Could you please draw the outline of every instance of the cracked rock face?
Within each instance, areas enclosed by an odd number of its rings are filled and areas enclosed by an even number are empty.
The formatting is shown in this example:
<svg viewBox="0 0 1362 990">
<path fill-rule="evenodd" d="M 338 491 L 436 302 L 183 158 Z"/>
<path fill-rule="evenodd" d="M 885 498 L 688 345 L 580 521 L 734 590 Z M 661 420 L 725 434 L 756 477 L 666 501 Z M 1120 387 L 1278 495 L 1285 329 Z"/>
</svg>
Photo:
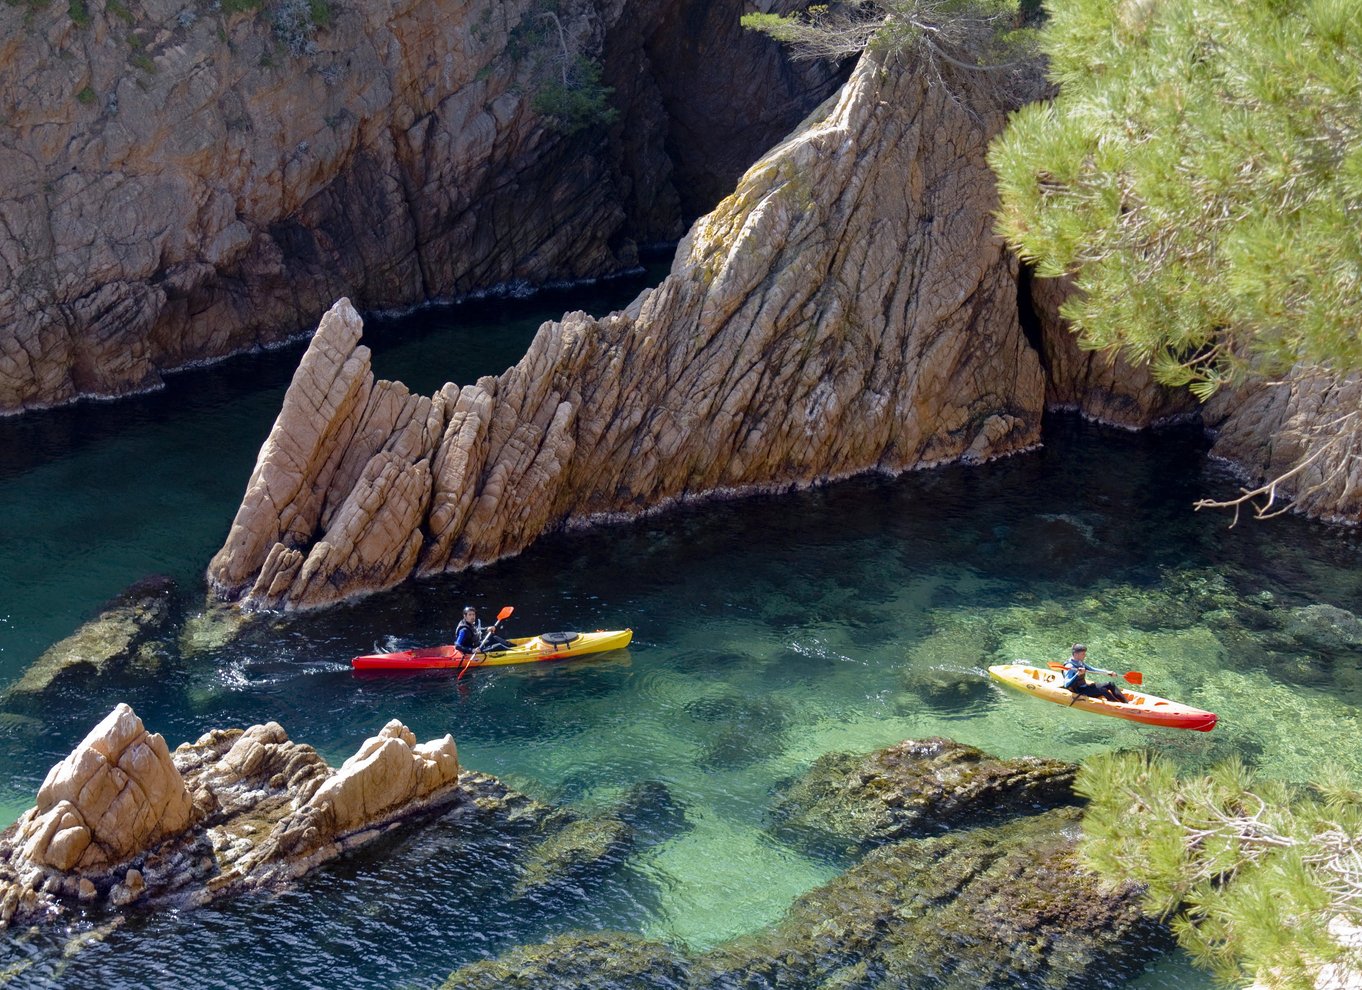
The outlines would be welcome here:
<svg viewBox="0 0 1362 990">
<path fill-rule="evenodd" d="M 1210 454 L 1236 464 L 1251 482 L 1248 488 L 1284 474 L 1309 459 L 1300 471 L 1280 483 L 1275 506 L 1282 505 L 1282 496 L 1293 499 L 1292 510 L 1317 519 L 1352 524 L 1362 521 L 1362 398 L 1362 376 L 1354 375 L 1341 381 L 1298 368 L 1278 382 L 1253 384 L 1215 396 L 1205 407 L 1204 418 L 1216 437 Z"/>
<path fill-rule="evenodd" d="M 152 1 L 129 7 L 0 4 L 0 364 L 0 413 L 157 387 L 165 371 L 286 339 L 308 326 L 341 294 L 372 308 L 397 307 L 504 285 L 599 276 L 636 265 L 635 241 L 674 240 L 684 229 L 679 185 L 706 190 L 733 181 L 749 161 L 688 161 L 674 178 L 667 148 L 686 139 L 672 130 L 668 106 L 688 106 L 687 90 L 705 89 L 729 114 L 707 120 L 713 143 L 766 146 L 814 106 L 832 78 L 785 70 L 775 44 L 747 33 L 736 46 L 715 45 L 718 24 L 736 32 L 740 1 L 582 0 L 556 6 L 561 35 L 532 0 L 479 0 L 450 6 L 425 0 L 332 5 L 323 23 L 305 17 L 288 26 L 285 3 L 236 12 Z M 535 97 L 556 73 L 561 47 L 600 64 L 620 121 L 569 134 L 536 109 Z M 680 71 L 649 53 L 692 47 L 705 51 Z M 698 7 L 714 19 L 679 46 L 675 36 L 695 23 Z"/>
<path fill-rule="evenodd" d="M 1015 264 L 992 234 L 993 184 L 983 154 L 1006 109 L 962 82 L 953 90 L 866 57 L 833 103 L 749 170 L 732 195 L 694 226 L 680 246 L 670 276 L 623 311 L 599 318 L 576 312 L 542 326 L 522 361 L 503 375 L 417 399 L 398 383 L 374 382 L 354 310 L 343 299 L 323 319 L 260 457 L 226 542 L 209 566 L 208 580 L 222 597 L 255 607 L 314 607 L 391 586 L 407 577 L 482 564 L 520 551 L 547 529 L 602 517 L 631 515 L 679 500 L 719 493 L 787 488 L 872 470 L 894 472 L 953 461 L 980 461 L 1025 449 L 1037 443 L 1045 389 L 1041 368 L 1018 323 Z"/>
<path fill-rule="evenodd" d="M 192 801 L 162 735 L 149 733 L 129 706 L 121 703 L 60 763 L 51 769 L 38 793 L 36 807 L 21 817 L 16 841 L 23 861 L 61 871 L 91 872 L 121 863 L 131 855 L 187 828 L 193 817 Z"/>
</svg>

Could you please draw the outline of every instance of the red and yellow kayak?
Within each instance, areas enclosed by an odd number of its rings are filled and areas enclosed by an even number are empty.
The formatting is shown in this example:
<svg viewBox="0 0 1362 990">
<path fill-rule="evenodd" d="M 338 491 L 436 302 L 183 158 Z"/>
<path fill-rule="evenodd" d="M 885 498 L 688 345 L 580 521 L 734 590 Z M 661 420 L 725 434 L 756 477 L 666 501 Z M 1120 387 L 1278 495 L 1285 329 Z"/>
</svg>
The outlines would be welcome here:
<svg viewBox="0 0 1362 990">
<path fill-rule="evenodd" d="M 475 655 L 471 660 L 451 645 L 447 645 L 354 657 L 350 663 L 355 670 L 414 670 L 452 668 L 462 669 L 466 665 L 470 668 L 498 666 L 569 659 L 584 655 L 620 649 L 628 645 L 632 638 L 632 629 L 606 631 L 545 633 L 534 637 L 511 639 L 512 649 Z"/>
<path fill-rule="evenodd" d="M 1063 673 L 1019 663 L 989 666 L 989 676 L 1005 685 L 1025 692 L 1047 701 L 1096 713 L 1153 725 L 1199 731 L 1210 731 L 1216 726 L 1218 718 L 1216 714 L 1162 698 L 1131 690 L 1123 684 L 1121 690 L 1130 700 L 1124 704 L 1109 700 L 1077 695 L 1062 687 Z"/>
</svg>

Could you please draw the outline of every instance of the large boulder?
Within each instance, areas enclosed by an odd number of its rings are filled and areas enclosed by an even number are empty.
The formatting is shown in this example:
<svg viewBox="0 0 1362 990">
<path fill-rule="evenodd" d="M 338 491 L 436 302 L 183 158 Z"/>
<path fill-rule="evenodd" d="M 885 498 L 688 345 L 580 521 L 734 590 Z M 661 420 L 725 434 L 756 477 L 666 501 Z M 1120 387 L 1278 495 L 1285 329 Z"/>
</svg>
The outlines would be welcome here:
<svg viewBox="0 0 1362 990">
<path fill-rule="evenodd" d="M 676 500 L 723 492 L 783 489 L 870 470 L 893 472 L 951 461 L 977 462 L 1027 449 L 1038 442 L 1045 380 L 1018 320 L 1015 263 L 992 232 L 995 192 L 984 151 L 1008 110 L 994 89 L 966 74 L 949 85 L 864 57 L 837 99 L 745 173 L 735 192 L 692 227 L 666 279 L 623 311 L 598 319 L 579 312 L 543 326 L 517 367 L 416 403 L 399 386 L 373 382 L 349 303 L 339 303 L 323 321 L 261 456 L 227 541 L 208 567 L 209 582 L 222 597 L 255 607 L 309 608 L 388 586 L 405 576 L 465 568 L 517 553 L 547 529 L 585 519 L 641 513 Z M 376 393 L 400 390 L 403 415 L 378 415 Z"/>
<path fill-rule="evenodd" d="M 819 758 L 807 772 L 778 793 L 772 811 L 783 834 L 812 844 L 862 848 L 913 835 L 930 834 L 945 827 L 983 822 L 1004 815 L 1041 811 L 1076 801 L 1071 790 L 1077 767 L 1071 763 L 1040 757 L 998 759 L 976 748 L 941 738 L 908 740 L 867 755 L 832 753 Z"/>
<path fill-rule="evenodd" d="M 50 770 L 38 793 L 36 806 L 20 817 L 14 839 L 18 862 L 63 872 L 95 873 L 123 863 L 133 855 L 185 830 L 194 818 L 192 799 L 161 735 L 150 733 L 128 705 L 120 703 L 65 759 Z"/>
</svg>

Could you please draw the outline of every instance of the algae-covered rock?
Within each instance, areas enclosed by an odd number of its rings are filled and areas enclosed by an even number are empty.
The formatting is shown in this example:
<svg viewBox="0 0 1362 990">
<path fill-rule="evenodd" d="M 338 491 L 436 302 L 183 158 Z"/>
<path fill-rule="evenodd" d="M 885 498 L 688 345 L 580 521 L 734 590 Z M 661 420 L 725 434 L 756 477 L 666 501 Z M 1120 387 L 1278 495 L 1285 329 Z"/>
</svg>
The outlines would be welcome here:
<svg viewBox="0 0 1362 990">
<path fill-rule="evenodd" d="M 699 697 L 685 704 L 685 709 L 691 717 L 709 726 L 704 747 L 696 759 L 700 765 L 711 770 L 732 769 L 751 765 L 778 753 L 783 747 L 783 733 L 791 719 L 787 706 L 773 697 L 730 695 Z"/>
<path fill-rule="evenodd" d="M 1329 604 L 1318 603 L 1291 610 L 1285 624 L 1285 633 L 1293 638 L 1306 648 L 1332 654 L 1362 648 L 1362 619 L 1352 612 Z"/>
<path fill-rule="evenodd" d="M 799 899 L 778 926 L 730 942 L 693 961 L 690 987 L 853 987 L 880 990 L 925 986 L 940 990 L 969 990 L 1024 986 L 1049 990 L 1110 985 L 1130 978 L 1169 944 L 1159 927 L 1142 916 L 1138 889 L 1129 886 L 1108 893 L 1079 865 L 1075 852 L 1080 811 L 1064 808 L 994 827 L 974 829 L 926 839 L 905 839 L 879 848 L 836 879 Z"/>
<path fill-rule="evenodd" d="M 985 622 L 972 618 L 962 621 L 946 617 L 946 621 L 909 650 L 909 665 L 902 682 L 905 689 L 935 707 L 946 707 L 979 703 L 992 697 L 987 678 L 981 675 L 997 647 L 997 635 Z"/>
<path fill-rule="evenodd" d="M 1071 787 L 1077 767 L 1063 761 L 1031 757 L 1004 760 L 947 739 L 936 738 L 919 741 L 909 740 L 867 755 L 833 753 L 818 759 L 804 776 L 784 789 L 773 805 L 780 831 L 803 844 L 857 846 L 876 844 L 962 822 L 979 822 L 1006 812 L 1042 810 L 1073 801 Z"/>
<path fill-rule="evenodd" d="M 632 830 L 621 820 L 611 815 L 601 815 L 582 819 L 572 822 L 532 847 L 526 855 L 522 874 L 515 887 L 515 896 L 519 897 L 552 883 L 576 879 L 595 868 L 617 861 L 633 840 Z"/>
<path fill-rule="evenodd" d="M 173 618 L 174 581 L 164 577 L 151 577 L 135 583 L 105 605 L 97 617 L 81 626 L 76 632 L 48 648 L 6 692 L 7 696 L 40 694 L 63 674 L 79 670 L 101 677 L 119 667 L 139 662 L 159 664 L 166 652 L 154 644 L 155 638 L 165 634 Z"/>
<path fill-rule="evenodd" d="M 442 990 L 618 990 L 622 987 L 676 989 L 688 985 L 686 962 L 676 950 L 664 943 L 621 932 L 569 933 L 541 945 L 517 947 L 498 959 L 469 964 L 454 972 L 442 986 Z"/>
</svg>

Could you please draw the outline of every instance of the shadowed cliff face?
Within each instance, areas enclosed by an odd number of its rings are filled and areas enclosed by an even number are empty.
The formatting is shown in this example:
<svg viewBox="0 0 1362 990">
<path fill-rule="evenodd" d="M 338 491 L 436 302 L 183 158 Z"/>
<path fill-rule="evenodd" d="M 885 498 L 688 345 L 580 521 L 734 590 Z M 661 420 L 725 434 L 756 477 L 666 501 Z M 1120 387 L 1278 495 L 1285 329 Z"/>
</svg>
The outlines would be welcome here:
<svg viewBox="0 0 1362 990">
<path fill-rule="evenodd" d="M 651 60 L 692 5 L 704 8 L 703 25 L 737 25 L 739 0 L 682 3 L 561 0 L 552 13 L 531 1 L 312 5 L 276 0 L 232 13 L 154 0 L 107 6 L 95 0 L 74 14 L 62 3 L 31 9 L 0 4 L 0 216 L 0 413 L 61 403 L 86 395 L 114 395 L 156 386 L 163 371 L 285 338 L 312 324 L 342 294 L 364 308 L 402 306 L 502 285 L 596 276 L 634 265 L 634 241 L 675 239 L 683 230 L 682 206 L 733 184 L 743 168 L 831 90 L 828 71 L 786 71 L 772 42 L 749 34 L 718 45 L 690 38 L 709 58 L 685 74 Z M 535 96 L 560 77 L 564 52 L 601 62 L 619 120 L 570 133 L 535 108 Z M 683 192 L 673 184 L 667 106 L 686 107 L 689 86 L 706 86 L 707 98 L 752 110 L 711 121 L 715 141 L 740 132 L 745 161 L 689 155 Z M 739 89 L 712 93 L 717 79 Z"/>
<path fill-rule="evenodd" d="M 983 157 L 1003 112 L 965 78 L 954 90 L 867 57 L 823 114 L 751 167 L 734 193 L 689 231 L 668 278 L 624 311 L 598 319 L 578 312 L 541 328 L 523 360 L 501 376 L 419 398 L 399 384 L 373 381 L 358 315 L 343 301 L 323 319 L 263 450 L 226 543 L 209 567 L 209 581 L 222 596 L 263 607 L 312 607 L 393 585 L 409 576 L 467 567 L 518 552 L 548 528 L 603 516 L 628 515 L 710 493 L 783 488 L 875 469 L 893 472 L 955 460 L 983 460 L 1026 448 L 1037 441 L 1045 389 L 1040 365 L 1019 327 L 1013 262 L 990 231 L 994 188 Z"/>
</svg>

